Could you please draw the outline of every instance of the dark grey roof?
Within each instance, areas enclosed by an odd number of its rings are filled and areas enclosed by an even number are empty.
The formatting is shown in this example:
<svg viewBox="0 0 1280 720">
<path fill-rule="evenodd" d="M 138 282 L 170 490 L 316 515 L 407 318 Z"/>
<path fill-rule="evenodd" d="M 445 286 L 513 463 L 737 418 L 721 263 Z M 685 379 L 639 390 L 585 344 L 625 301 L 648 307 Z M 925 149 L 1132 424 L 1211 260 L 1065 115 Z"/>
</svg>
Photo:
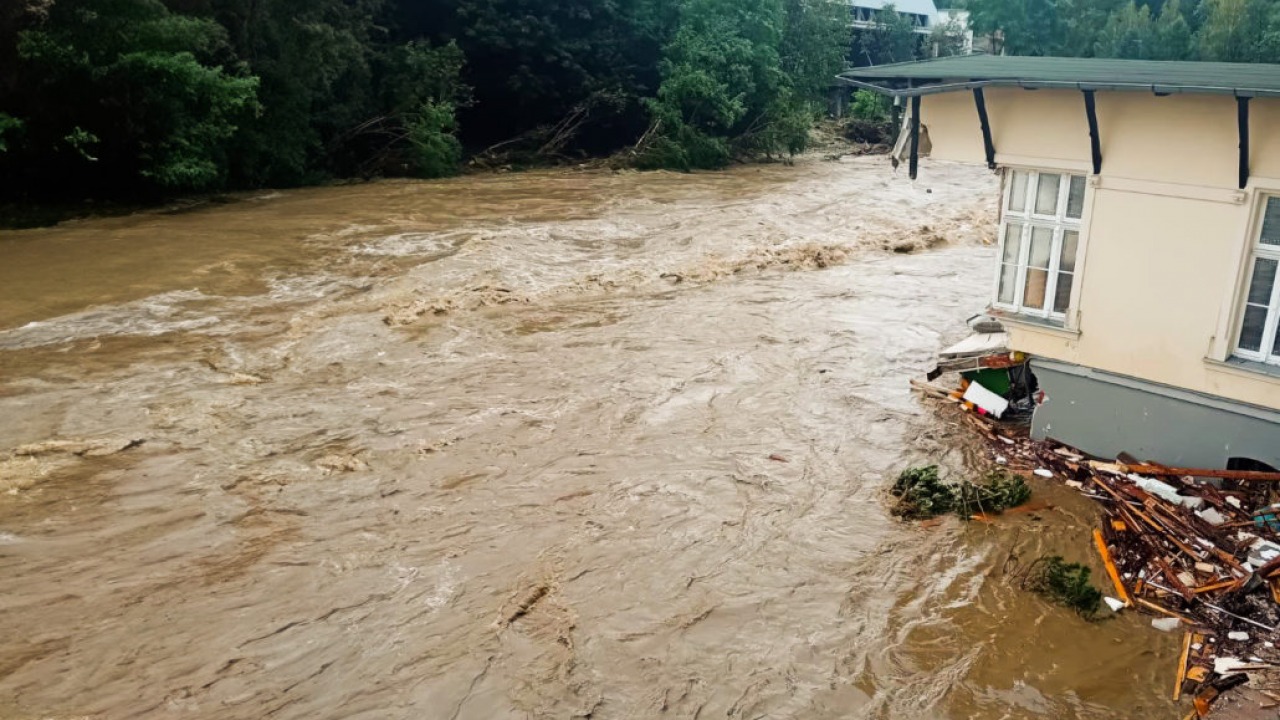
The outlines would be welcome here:
<svg viewBox="0 0 1280 720">
<path fill-rule="evenodd" d="M 1280 96 L 1280 65 L 1234 63 L 1078 58 L 970 55 L 852 69 L 839 76 L 850 83 L 893 95 L 920 95 L 987 86 L 1009 86 L 1031 88 L 1057 88 L 1146 91 L 1160 93 L 1202 93 L 1266 97 Z"/>
</svg>

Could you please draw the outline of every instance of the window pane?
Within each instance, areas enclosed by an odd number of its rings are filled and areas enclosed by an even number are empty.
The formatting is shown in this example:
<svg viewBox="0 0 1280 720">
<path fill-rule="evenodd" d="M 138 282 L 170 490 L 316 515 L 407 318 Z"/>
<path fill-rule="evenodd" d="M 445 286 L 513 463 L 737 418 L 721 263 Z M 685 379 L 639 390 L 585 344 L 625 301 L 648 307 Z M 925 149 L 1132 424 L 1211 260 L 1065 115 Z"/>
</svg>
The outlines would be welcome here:
<svg viewBox="0 0 1280 720">
<path fill-rule="evenodd" d="M 1016 263 L 1019 257 L 1023 225 L 1018 223 L 1007 223 L 1006 228 L 1002 261 Z"/>
<path fill-rule="evenodd" d="M 1035 213 L 1045 215 L 1056 215 L 1061 176 L 1057 174 L 1047 174 L 1041 173 L 1039 177 L 1035 205 Z"/>
<path fill-rule="evenodd" d="M 1267 202 L 1260 239 L 1260 244 L 1271 245 L 1280 245 L 1280 197 L 1270 197 Z"/>
<path fill-rule="evenodd" d="M 1053 235 L 1053 230 L 1049 228 L 1039 227 L 1032 228 L 1028 260 L 1028 266 L 1047 269 L 1049 265 Z"/>
<path fill-rule="evenodd" d="M 1253 305 L 1246 305 L 1239 345 L 1241 349 L 1255 352 L 1260 349 L 1267 312 L 1266 308 Z"/>
<path fill-rule="evenodd" d="M 1065 272 L 1059 272 L 1055 289 L 1055 295 L 1053 311 L 1059 313 L 1065 313 L 1069 306 L 1072 287 L 1073 273 Z"/>
<path fill-rule="evenodd" d="M 1012 175 L 1009 204 L 1008 209 L 1013 212 L 1025 212 L 1026 208 L 1026 201 L 1028 173 L 1023 171 L 1014 171 Z"/>
<path fill-rule="evenodd" d="M 1001 269 L 1000 284 L 998 294 L 998 302 L 1011 305 L 1014 301 L 1015 296 L 1016 284 L 1017 266 L 1012 264 L 1002 264 Z"/>
<path fill-rule="evenodd" d="M 1026 308 L 1035 309 L 1043 309 L 1044 307 L 1048 276 L 1048 271 L 1029 267 L 1026 272 L 1022 305 Z"/>
<path fill-rule="evenodd" d="M 1280 357 L 1280 313 L 1278 313 L 1276 319 L 1276 330 L 1271 354 L 1274 356 Z"/>
<path fill-rule="evenodd" d="M 1070 182 L 1066 213 L 1067 218 L 1079 219 L 1082 215 L 1083 204 L 1085 191 L 1085 178 L 1082 176 L 1070 176 Z"/>
<path fill-rule="evenodd" d="M 1257 258 L 1254 265 L 1247 301 L 1248 303 L 1266 306 L 1269 305 L 1277 269 L 1277 260 L 1266 258 Z"/>
<path fill-rule="evenodd" d="M 1073 272 L 1075 268 L 1077 249 L 1079 236 L 1078 232 L 1072 231 L 1064 231 L 1059 269 L 1066 272 Z"/>
</svg>

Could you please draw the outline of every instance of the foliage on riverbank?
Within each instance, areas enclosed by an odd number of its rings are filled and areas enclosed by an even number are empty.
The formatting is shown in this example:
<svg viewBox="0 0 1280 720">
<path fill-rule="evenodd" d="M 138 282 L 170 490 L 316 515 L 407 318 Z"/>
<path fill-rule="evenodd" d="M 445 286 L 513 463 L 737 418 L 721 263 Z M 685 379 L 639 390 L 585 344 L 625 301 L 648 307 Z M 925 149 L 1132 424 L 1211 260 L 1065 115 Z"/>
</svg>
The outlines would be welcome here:
<svg viewBox="0 0 1280 720">
<path fill-rule="evenodd" d="M 734 159 L 803 150 L 811 121 L 821 112 L 830 78 L 842 68 L 851 43 L 846 7 L 835 0 L 609 0 L 582 5 L 526 0 L 17 0 L 0 9 L 0 190 L 8 197 L 47 201 L 84 197 L 156 197 L 196 191 L 307 184 L 334 177 L 397 175 L 436 177 L 457 173 L 467 153 L 484 166 L 514 165 L 627 151 L 640 167 L 719 168 Z"/>
<path fill-rule="evenodd" d="M 970 11 L 973 31 L 992 38 L 992 51 L 1014 55 L 1043 55 L 1168 60 L 1191 60 L 1280 63 L 1280 5 L 1271 0 L 966 0 L 964 7 Z"/>
</svg>

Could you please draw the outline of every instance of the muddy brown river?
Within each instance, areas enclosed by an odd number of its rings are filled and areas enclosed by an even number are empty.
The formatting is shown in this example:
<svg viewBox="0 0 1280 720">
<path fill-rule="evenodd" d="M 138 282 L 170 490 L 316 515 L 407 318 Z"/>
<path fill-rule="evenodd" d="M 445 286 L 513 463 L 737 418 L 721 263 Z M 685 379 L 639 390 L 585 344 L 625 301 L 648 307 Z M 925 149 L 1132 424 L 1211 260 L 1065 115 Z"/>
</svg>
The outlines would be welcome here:
<svg viewBox="0 0 1280 720">
<path fill-rule="evenodd" d="M 1067 489 L 1036 483 L 1037 509 L 992 522 L 903 523 L 888 514 L 885 487 L 904 466 L 937 462 L 955 476 L 976 472 L 979 454 L 962 422 L 910 394 L 908 385 L 984 306 L 991 275 L 995 179 L 982 169 L 926 162 L 915 185 L 878 157 L 685 175 L 577 169 L 247 194 L 233 202 L 0 233 L 0 718 L 43 718 L 689 718 L 1170 718 L 1176 641 L 1136 614 L 1090 622 L 1017 588 L 1016 567 L 1047 551 L 1090 563 L 1091 505 Z"/>
</svg>

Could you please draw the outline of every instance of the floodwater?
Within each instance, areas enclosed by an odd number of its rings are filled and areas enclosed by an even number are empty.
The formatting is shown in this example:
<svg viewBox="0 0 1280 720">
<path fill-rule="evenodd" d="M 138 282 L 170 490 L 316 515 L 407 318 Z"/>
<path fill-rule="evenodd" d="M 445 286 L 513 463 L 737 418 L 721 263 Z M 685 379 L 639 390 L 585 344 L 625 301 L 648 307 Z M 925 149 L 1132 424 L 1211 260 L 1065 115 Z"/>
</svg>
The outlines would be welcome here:
<svg viewBox="0 0 1280 720">
<path fill-rule="evenodd" d="M 909 394 L 908 386 L 984 304 L 991 275 L 995 180 L 981 169 L 926 162 L 915 185 L 876 157 L 689 175 L 568 170 L 313 189 L 245 196 L 231 203 L 0 234 L 0 718 L 43 718 L 1167 718 L 1177 642 L 1134 614 L 1091 623 L 1017 588 L 1016 567 L 1047 551 L 1090 562 L 1088 501 L 1049 483 L 1035 486 L 1040 509 L 988 522 L 904 523 L 888 515 L 884 488 L 902 467 L 938 462 L 952 474 L 974 473 L 980 454 L 961 421 Z"/>
</svg>

